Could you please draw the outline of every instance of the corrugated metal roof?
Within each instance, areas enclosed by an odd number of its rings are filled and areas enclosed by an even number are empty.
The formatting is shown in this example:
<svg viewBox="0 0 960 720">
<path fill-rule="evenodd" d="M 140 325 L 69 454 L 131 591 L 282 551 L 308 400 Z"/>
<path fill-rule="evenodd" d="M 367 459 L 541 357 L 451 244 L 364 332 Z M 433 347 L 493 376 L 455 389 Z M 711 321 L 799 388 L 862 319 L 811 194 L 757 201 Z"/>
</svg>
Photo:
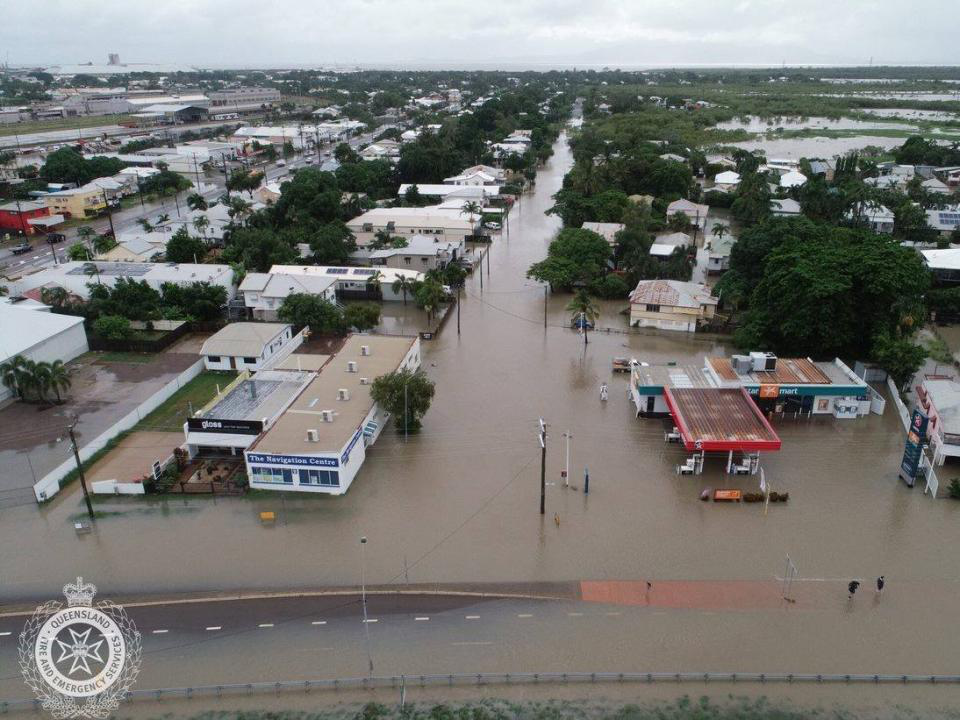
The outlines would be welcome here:
<svg viewBox="0 0 960 720">
<path fill-rule="evenodd" d="M 781 440 L 743 388 L 727 388 L 723 389 L 666 387 L 665 398 L 687 450 L 721 451 L 736 450 L 743 451 L 780 450 Z"/>
</svg>

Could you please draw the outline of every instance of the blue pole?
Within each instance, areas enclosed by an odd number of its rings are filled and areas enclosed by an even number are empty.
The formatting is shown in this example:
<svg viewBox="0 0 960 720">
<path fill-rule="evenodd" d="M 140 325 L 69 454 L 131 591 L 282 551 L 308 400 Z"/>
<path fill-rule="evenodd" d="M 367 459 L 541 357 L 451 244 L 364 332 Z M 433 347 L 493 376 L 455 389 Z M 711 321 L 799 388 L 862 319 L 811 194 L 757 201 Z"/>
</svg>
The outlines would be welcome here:
<svg viewBox="0 0 960 720">
<path fill-rule="evenodd" d="M 589 473 L 588 468 L 585 468 L 585 474 L 584 493 L 587 494 L 589 493 Z"/>
</svg>

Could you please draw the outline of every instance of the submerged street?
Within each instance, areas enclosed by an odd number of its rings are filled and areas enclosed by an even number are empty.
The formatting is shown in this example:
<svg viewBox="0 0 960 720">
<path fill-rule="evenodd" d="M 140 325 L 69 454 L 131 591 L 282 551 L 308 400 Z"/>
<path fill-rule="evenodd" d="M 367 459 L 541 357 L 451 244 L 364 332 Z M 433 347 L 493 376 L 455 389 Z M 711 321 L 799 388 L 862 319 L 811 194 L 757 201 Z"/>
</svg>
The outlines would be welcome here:
<svg viewBox="0 0 960 720">
<path fill-rule="evenodd" d="M 758 478 L 724 476 L 724 459 L 708 458 L 703 476 L 677 476 L 674 469 L 688 454 L 664 441 L 661 421 L 637 419 L 626 396 L 627 375 L 611 375 L 611 358 L 626 355 L 651 363 L 701 364 L 706 355 L 729 355 L 734 349 L 715 336 L 626 331 L 625 302 L 603 302 L 597 331 L 584 338 L 568 328 L 567 295 L 548 297 L 544 329 L 544 287 L 524 277 L 528 265 L 543 258 L 560 221 L 544 214 L 573 159 L 562 135 L 535 187 L 510 214 L 510 232 L 494 239 L 480 289 L 479 270 L 467 282 L 458 335 L 455 315 L 435 340 L 423 343 L 426 371 L 436 383 L 436 395 L 421 432 L 408 440 L 388 430 L 380 438 L 346 497 L 298 497 L 276 493 L 247 498 L 99 499 L 94 532 L 78 537 L 71 524 L 82 513 L 82 497 L 75 483 L 47 506 L 0 509 L 0 604 L 56 599 L 63 583 L 82 573 L 106 597 L 200 592 L 358 586 L 361 570 L 359 536 L 367 536 L 365 582 L 372 584 L 652 581 L 656 597 L 674 580 L 676 597 L 704 597 L 748 581 L 760 602 L 612 605 L 565 600 L 550 603 L 490 602 L 475 611 L 448 607 L 426 621 L 410 620 L 415 604 L 384 613 L 371 632 L 378 673 L 501 670 L 696 670 L 828 672 L 951 672 L 960 658 L 950 627 L 959 621 L 960 557 L 953 550 L 957 507 L 905 487 L 896 478 L 904 435 L 894 411 L 846 422 L 827 418 L 774 421 L 784 449 L 760 457 L 769 484 L 791 498 L 764 511 L 762 505 L 702 503 L 698 497 L 703 488 L 734 487 L 755 492 Z M 269 620 L 272 607 L 246 613 L 233 609 L 217 618 L 142 614 L 146 653 L 142 686 L 322 677 L 363 673 L 362 624 L 310 626 L 308 606 L 296 622 Z M 548 422 L 546 516 L 539 516 L 539 416 Z M 0 639 L 3 696 L 24 696 L 9 662 L 15 634 Z M 787 555 L 798 566 L 796 605 L 777 602 Z M 570 488 L 561 480 L 567 431 L 572 435 Z M 881 602 L 872 604 L 872 579 L 883 573 L 890 585 Z M 852 608 L 846 601 L 846 583 L 854 577 L 865 583 Z M 261 525 L 258 513 L 275 511 L 275 526 Z M 205 627 L 244 628 L 220 638 Z M 609 382 L 610 400 L 599 402 L 600 383 Z M 586 468 L 590 475 L 590 495 L 582 493 Z M 228 658 L 246 657 L 241 671 Z M 0 628 L 15 631 L 22 619 Z"/>
</svg>

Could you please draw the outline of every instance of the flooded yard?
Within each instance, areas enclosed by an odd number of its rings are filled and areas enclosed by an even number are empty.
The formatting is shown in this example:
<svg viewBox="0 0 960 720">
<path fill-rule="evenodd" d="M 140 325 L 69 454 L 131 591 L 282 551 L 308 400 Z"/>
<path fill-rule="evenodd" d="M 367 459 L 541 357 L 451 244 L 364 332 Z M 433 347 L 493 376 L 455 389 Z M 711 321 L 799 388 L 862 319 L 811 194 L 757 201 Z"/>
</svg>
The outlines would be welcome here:
<svg viewBox="0 0 960 720">
<path fill-rule="evenodd" d="M 782 130 L 799 130 L 804 129 L 827 130 L 887 129 L 892 130 L 917 130 L 917 126 L 900 122 L 867 121 L 849 118 L 803 117 L 788 117 L 764 118 L 756 116 L 744 117 L 718 123 L 716 127 L 722 130 L 736 130 L 740 129 L 757 133 L 764 133 Z"/>
<path fill-rule="evenodd" d="M 730 143 L 731 146 L 751 151 L 763 150 L 768 158 L 782 158 L 799 159 L 804 157 L 829 159 L 871 146 L 889 150 L 903 144 L 903 139 L 864 135 L 860 136 L 833 138 L 821 137 L 778 139 L 774 138 L 770 139 L 762 138 L 753 140 Z"/>
</svg>

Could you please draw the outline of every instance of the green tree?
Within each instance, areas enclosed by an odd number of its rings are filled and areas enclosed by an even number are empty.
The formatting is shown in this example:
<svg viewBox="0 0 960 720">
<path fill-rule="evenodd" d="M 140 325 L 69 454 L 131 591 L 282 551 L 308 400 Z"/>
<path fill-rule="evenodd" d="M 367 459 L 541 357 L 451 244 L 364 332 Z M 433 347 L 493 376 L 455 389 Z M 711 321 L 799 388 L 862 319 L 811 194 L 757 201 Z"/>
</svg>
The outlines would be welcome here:
<svg viewBox="0 0 960 720">
<path fill-rule="evenodd" d="M 412 293 L 415 289 L 416 283 L 413 279 L 402 274 L 395 279 L 391 286 L 394 293 L 402 293 L 403 302 L 406 306 L 408 293 Z"/>
<path fill-rule="evenodd" d="M 669 229 L 675 232 L 686 232 L 692 225 L 692 224 L 688 216 L 684 213 L 678 211 L 669 217 L 667 224 Z"/>
<path fill-rule="evenodd" d="M 397 432 L 417 432 L 421 427 L 421 420 L 428 410 L 435 393 L 435 385 L 422 370 L 412 371 L 406 368 L 376 378 L 371 386 L 371 398 L 382 408 L 396 418 L 395 424 Z"/>
<path fill-rule="evenodd" d="M 66 304 L 69 298 L 68 292 L 64 288 L 57 286 L 52 287 L 45 287 L 41 288 L 41 302 L 53 308 L 61 308 Z"/>
<path fill-rule="evenodd" d="M 164 283 L 161 287 L 161 302 L 165 316 L 174 315 L 181 318 L 195 319 L 202 321 L 210 321 L 222 317 L 224 308 L 227 303 L 227 291 L 223 286 L 203 281 L 182 285 L 171 283 Z"/>
<path fill-rule="evenodd" d="M 79 243 L 75 243 L 68 248 L 67 253 L 68 259 L 72 261 L 89 261 L 93 259 L 93 254 L 89 248 L 83 244 Z"/>
<path fill-rule="evenodd" d="M 190 236 L 185 227 L 180 227 L 171 237 L 167 244 L 165 253 L 167 261 L 177 263 L 190 263 L 202 261 L 207 251 L 205 243 L 198 238 Z"/>
<path fill-rule="evenodd" d="M 118 244 L 114 237 L 107 235 L 97 235 L 93 241 L 93 245 L 94 251 L 98 254 L 102 254 L 107 252 L 117 246 Z"/>
<path fill-rule="evenodd" d="M 872 359 L 887 371 L 901 391 L 905 388 L 923 365 L 928 353 L 926 349 L 915 343 L 910 338 L 898 337 L 886 332 L 878 334 L 874 339 L 872 354 Z"/>
<path fill-rule="evenodd" d="M 463 204 L 463 205 L 459 214 L 468 216 L 471 228 L 471 232 L 475 227 L 475 216 L 482 214 L 482 206 L 477 202 L 472 200 Z"/>
<path fill-rule="evenodd" d="M 717 240 L 722 240 L 723 236 L 728 233 L 730 229 L 729 225 L 722 223 L 714 223 L 711 233 L 719 239 Z"/>
<path fill-rule="evenodd" d="M 25 391 L 29 381 L 27 376 L 26 359 L 21 355 L 16 355 L 0 365 L 0 377 L 4 386 L 13 391 L 17 398 L 23 400 L 25 396 Z"/>
<path fill-rule="evenodd" d="M 208 204 L 203 195 L 198 192 L 196 192 L 187 196 L 186 201 L 188 207 L 192 210 L 208 210 Z"/>
<path fill-rule="evenodd" d="M 294 293 L 286 297 L 278 312 L 279 319 L 297 326 L 308 326 L 314 334 L 344 334 L 347 330 L 343 312 L 334 304 L 321 296 L 303 293 Z"/>
<path fill-rule="evenodd" d="M 226 263 L 241 263 L 247 272 L 268 272 L 273 264 L 290 264 L 299 260 L 299 251 L 291 245 L 288 238 L 268 228 L 242 228 L 232 232 L 228 243 L 221 256 Z"/>
<path fill-rule="evenodd" d="M 309 242 L 315 263 L 323 265 L 342 265 L 346 263 L 350 256 L 356 249 L 355 237 L 349 229 L 342 221 L 337 220 L 320 226 L 312 235 Z"/>
<path fill-rule="evenodd" d="M 527 272 L 527 276 L 549 284 L 555 289 L 568 289 L 578 282 L 589 282 L 604 272 L 611 257 L 611 248 L 605 239 L 592 231 L 574 228 L 567 228 L 560 231 L 549 247 L 547 259 L 531 266 Z"/>
<path fill-rule="evenodd" d="M 413 293 L 415 302 L 417 306 L 426 311 L 428 316 L 428 322 L 432 321 L 434 314 L 441 304 L 446 298 L 446 294 L 441 284 L 433 280 L 427 279 L 417 285 Z"/>
<path fill-rule="evenodd" d="M 295 149 L 291 140 L 287 140 L 283 143 L 282 152 L 284 157 L 288 158 L 292 157 L 295 153 Z"/>
<path fill-rule="evenodd" d="M 360 162 L 360 157 L 348 143 L 341 143 L 336 146 L 333 155 L 337 162 L 341 164 L 351 164 Z"/>
<path fill-rule="evenodd" d="M 206 239 L 206 232 L 210 224 L 210 221 L 208 217 L 204 215 L 198 215 L 193 219 L 192 223 L 194 227 L 204 240 Z M 185 231 L 185 227 L 180 229 Z"/>
<path fill-rule="evenodd" d="M 731 206 L 731 211 L 734 217 L 743 224 L 751 226 L 770 216 L 770 191 L 764 175 L 752 172 L 743 175 L 735 193 L 736 197 Z"/>
<path fill-rule="evenodd" d="M 113 340 L 123 340 L 129 338 L 132 334 L 132 330 L 130 326 L 130 321 L 125 317 L 117 315 L 103 315 L 95 320 L 93 324 L 93 328 L 96 334 L 104 339 Z"/>
<path fill-rule="evenodd" d="M 62 393 L 64 393 L 71 387 L 72 383 L 69 373 L 69 370 L 62 360 L 57 359 L 48 364 L 48 370 L 46 374 L 46 385 L 55 393 L 56 399 L 58 404 L 62 402 Z"/>
<path fill-rule="evenodd" d="M 599 310 L 585 289 L 579 289 L 566 307 L 567 311 L 571 313 L 571 321 L 577 326 L 581 328 L 584 334 L 584 343 L 588 344 L 588 323 L 594 325 L 600 314 Z"/>
<path fill-rule="evenodd" d="M 380 306 L 373 303 L 352 303 L 347 305 L 344 311 L 344 320 L 347 326 L 353 328 L 360 333 L 377 327 L 380 321 Z"/>
</svg>

